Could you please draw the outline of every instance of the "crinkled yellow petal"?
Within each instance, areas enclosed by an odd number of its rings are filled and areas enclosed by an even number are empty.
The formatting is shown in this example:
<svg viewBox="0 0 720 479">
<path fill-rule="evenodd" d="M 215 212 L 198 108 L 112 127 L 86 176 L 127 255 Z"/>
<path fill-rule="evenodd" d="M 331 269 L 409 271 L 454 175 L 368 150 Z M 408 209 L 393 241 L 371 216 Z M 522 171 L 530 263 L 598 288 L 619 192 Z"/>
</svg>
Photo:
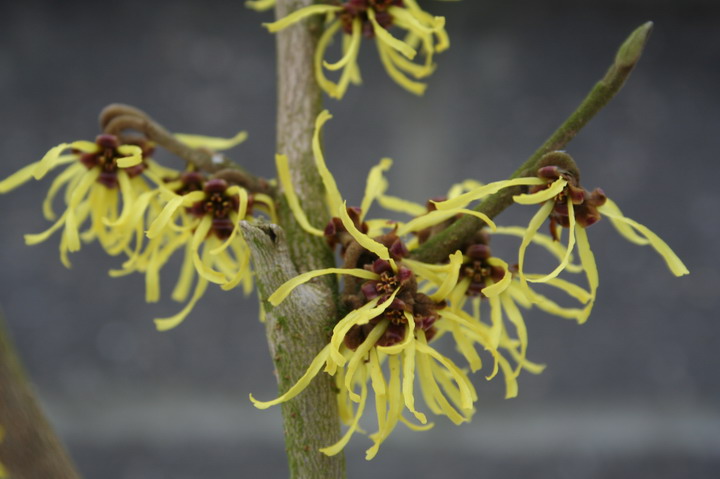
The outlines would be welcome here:
<svg viewBox="0 0 720 479">
<path fill-rule="evenodd" d="M 311 226 L 304 212 L 301 207 L 293 186 L 287 156 L 283 154 L 276 154 L 276 165 L 278 172 L 278 177 L 289 206 L 295 217 L 298 222 L 305 231 L 316 236 L 324 237 L 324 231 Z"/>
<path fill-rule="evenodd" d="M 448 269 L 443 282 L 436 292 L 429 296 L 434 301 L 439 302 L 445 299 L 456 286 L 459 279 L 459 272 L 463 262 L 463 254 L 459 250 L 449 256 Z"/>
<path fill-rule="evenodd" d="M 320 141 L 320 136 L 323 125 L 333 116 L 327 110 L 323 110 L 316 119 L 315 124 L 315 128 L 312 141 L 312 148 L 315 161 L 318 172 L 321 177 L 326 190 L 328 205 L 331 212 L 335 212 L 339 208 L 343 201 L 333 176 L 328 169 L 324 159 L 323 153 Z"/>
<path fill-rule="evenodd" d="M 338 85 L 331 81 L 325 76 L 323 66 L 324 56 L 334 35 L 337 33 L 341 26 L 340 20 L 336 20 L 326 27 L 319 39 L 315 50 L 313 62 L 316 80 L 323 91 L 324 91 L 331 97 L 339 99 L 343 96 L 338 93 Z"/>
<path fill-rule="evenodd" d="M 557 277 L 558 274 L 563 271 L 568 264 L 571 257 L 571 254 L 576 242 L 576 233 L 577 229 L 576 224 L 573 204 L 569 196 L 567 201 L 569 225 L 568 243 L 566 251 L 559 265 L 550 273 L 542 277 L 533 279 L 528 277 L 528 281 L 538 283 L 545 282 L 553 278 Z"/>
<path fill-rule="evenodd" d="M 279 287 L 267 300 L 275 307 L 280 303 L 298 286 L 316 277 L 328 274 L 340 274 L 349 275 L 370 280 L 376 280 L 380 277 L 375 273 L 364 269 L 336 268 L 327 268 L 303 273 L 289 280 Z"/>
<path fill-rule="evenodd" d="M 355 402 L 359 402 L 361 398 L 352 390 L 352 385 L 355 378 L 355 374 L 359 366 L 367 361 L 369 351 L 374 348 L 376 343 L 382 336 L 385 333 L 390 321 L 384 320 L 378 323 L 371 331 L 360 346 L 354 352 L 349 361 L 345 375 L 344 384 L 350 399 Z M 362 377 L 360 381 L 365 381 Z"/>
<path fill-rule="evenodd" d="M 173 135 L 183 143 L 192 148 L 204 148 L 215 151 L 221 151 L 230 149 L 242 143 L 247 139 L 248 135 L 246 131 L 241 131 L 229 138 L 225 138 L 188 134 L 177 133 Z"/>
<path fill-rule="evenodd" d="M 70 196 L 65 223 L 64 235 L 67 239 L 67 247 L 70 252 L 74 252 L 80 250 L 79 228 L 82 223 L 79 207 L 81 203 L 86 197 L 91 187 L 95 184 L 100 172 L 98 169 L 91 169 L 82 178 Z"/>
<path fill-rule="evenodd" d="M 591 311 L 594 304 L 597 289 L 599 285 L 599 276 L 594 256 L 591 250 L 586 231 L 584 228 L 576 228 L 576 234 L 578 245 L 578 253 L 580 257 L 582 265 L 586 273 L 586 277 L 589 285 L 590 295 L 590 300 L 583 310 L 584 314 L 578 318 L 578 323 L 582 324 L 586 321 Z"/>
<path fill-rule="evenodd" d="M 329 91 L 328 93 L 332 98 L 341 99 L 344 95 L 349 87 L 350 83 L 359 84 L 359 69 L 357 64 L 357 60 L 359 53 L 361 32 L 362 28 L 360 19 L 356 18 L 353 22 L 352 35 L 349 40 L 347 35 L 343 35 L 343 52 L 345 57 L 348 58 L 348 63 L 344 68 L 334 91 Z"/>
<path fill-rule="evenodd" d="M 180 302 L 184 301 L 189 293 L 195 271 L 193 261 L 192 262 L 193 252 L 190 243 L 187 244 L 184 250 L 184 256 L 179 276 L 176 284 L 172 292 L 171 296 L 173 300 Z"/>
<path fill-rule="evenodd" d="M 203 254 L 202 259 L 200 255 L 200 248 L 206 240 L 212 226 L 212 217 L 206 214 L 201 220 L 193 234 L 191 242 L 191 247 L 193 251 L 193 261 L 198 274 L 211 282 L 218 284 L 224 284 L 226 281 L 225 275 L 212 269 L 209 265 L 209 260 L 208 255 Z"/>
<path fill-rule="evenodd" d="M 194 307 L 199 299 L 203 296 L 209 282 L 204 277 L 199 277 L 194 293 L 187 305 L 177 314 L 168 318 L 160 318 L 154 319 L 155 324 L 158 331 L 165 331 L 176 327 L 187 317 Z"/>
<path fill-rule="evenodd" d="M 437 225 L 453 217 L 458 214 L 466 214 L 477 217 L 486 223 L 491 229 L 495 229 L 496 225 L 487 215 L 476 211 L 462 208 L 458 208 L 450 210 L 435 210 L 415 218 L 407 223 L 398 228 L 398 235 L 401 236 L 408 234 L 411 232 L 418 231 Z"/>
<path fill-rule="evenodd" d="M 472 372 L 476 372 L 482 368 L 482 362 L 480 357 L 470 341 L 470 337 L 464 333 L 456 322 L 451 323 L 451 331 L 458 349 L 468 362 L 468 364 Z"/>
<path fill-rule="evenodd" d="M 532 239 L 532 242 L 544 248 L 559 260 L 561 262 L 566 252 L 566 248 L 558 241 L 556 241 L 549 235 L 538 232 L 536 232 Z M 517 226 L 512 226 L 508 227 L 498 226 L 496 230 L 492 231 L 496 234 L 502 234 L 514 236 L 521 238 L 525 235 L 527 229 Z M 565 268 L 567 272 L 577 273 L 582 271 L 582 267 L 578 264 L 572 263 L 573 257 L 571 254 L 570 261 Z"/>
<path fill-rule="evenodd" d="M 552 183 L 548 188 L 531 194 L 522 194 L 513 196 L 513 200 L 517 203 L 526 205 L 543 203 L 543 202 L 554 199 L 557 195 L 561 193 L 567 184 L 567 180 L 563 178 L 559 178 Z"/>
<path fill-rule="evenodd" d="M 518 264 L 519 276 L 522 283 L 525 284 L 527 280 L 525 276 L 524 269 L 525 251 L 539 228 L 549 215 L 554 207 L 554 202 L 546 202 L 536 213 L 531 219 L 523 237 L 518 253 Z"/>
<path fill-rule="evenodd" d="M 244 3 L 246 7 L 258 11 L 262 11 L 270 9 L 275 6 L 276 0 L 248 0 Z"/>
<path fill-rule="evenodd" d="M 430 54 L 426 52 L 425 60 L 422 64 L 416 63 L 410 60 L 395 50 L 389 47 L 385 49 L 385 54 L 386 53 L 390 62 L 401 72 L 407 73 L 418 79 L 422 79 L 427 77 L 435 71 L 437 65 L 433 62 L 432 47 L 432 42 L 427 42 Z M 402 27 L 399 23 L 397 26 Z"/>
<path fill-rule="evenodd" d="M 408 91 L 419 96 L 423 95 L 427 87 L 427 84 L 420 82 L 414 81 L 409 78 L 398 69 L 394 63 L 390 51 L 392 51 L 392 47 L 381 41 L 380 38 L 376 38 L 376 44 L 381 61 L 385 69 L 392 79 L 399 85 Z"/>
<path fill-rule="evenodd" d="M 500 298 L 504 310 L 508 319 L 515 327 L 518 339 L 520 343 L 520 357 L 524 358 L 527 350 L 528 340 L 527 329 L 524 320 L 520 311 L 517 307 L 509 294 L 502 294 Z"/>
<path fill-rule="evenodd" d="M 499 345 L 501 336 L 503 331 L 502 310 L 502 304 L 499 297 L 495 296 L 488 299 L 490 305 L 491 313 L 490 344 L 492 349 L 497 349 Z"/>
<path fill-rule="evenodd" d="M 510 284 L 512 277 L 508 264 L 499 258 L 492 257 L 488 259 L 488 263 L 493 266 L 502 267 L 504 271 L 503 278 L 498 282 L 485 287 L 480 291 L 487 297 L 497 296 L 506 290 Z"/>
<path fill-rule="evenodd" d="M 390 158 L 383 158 L 378 165 L 371 168 L 367 178 L 365 192 L 361 204 L 361 213 L 360 220 L 362 221 L 367 214 L 373 201 L 383 195 L 388 186 L 387 181 L 384 177 L 384 173 L 392 166 L 393 162 Z"/>
<path fill-rule="evenodd" d="M 346 204 L 343 202 L 340 206 L 337 211 L 338 216 L 349 234 L 363 247 L 369 251 L 375 254 L 380 258 L 386 260 L 390 260 L 390 254 L 387 247 L 371 238 L 357 229 L 347 212 Z"/>
<path fill-rule="evenodd" d="M 304 374 L 290 389 L 276 399 L 269 401 L 257 401 L 251 393 L 249 397 L 255 407 L 259 409 L 266 409 L 270 407 L 287 401 L 295 397 L 307 387 L 315 376 L 319 373 L 322 367 L 329 355 L 330 345 L 328 344 L 323 348 L 313 360 Z"/>
<path fill-rule="evenodd" d="M 601 214 L 606 215 L 616 229 L 624 238 L 633 243 L 640 245 L 645 245 L 649 244 L 649 240 L 643 236 L 639 235 L 630 225 L 616 218 L 625 216 L 615 202 L 608 198 L 604 204 L 597 209 Z"/>
<path fill-rule="evenodd" d="M 359 308 L 350 312 L 334 326 L 330 344 L 332 345 L 331 354 L 332 359 L 340 366 L 344 365 L 346 359 L 338 352 L 341 350 L 346 335 L 353 326 L 358 325 L 367 324 L 371 320 L 382 314 L 392 302 L 397 294 L 397 289 L 384 301 L 380 304 L 380 297 L 375 298 Z"/>
<path fill-rule="evenodd" d="M 497 192 L 503 189 L 514 186 L 522 186 L 541 185 L 546 183 L 545 181 L 535 177 L 524 177 L 494 182 L 483 185 L 473 189 L 465 193 L 445 201 L 433 202 L 438 210 L 452 210 L 463 207 L 476 200 L 481 199 Z"/>
<path fill-rule="evenodd" d="M 507 360 L 503 356 L 498 354 L 496 357 L 502 371 L 505 379 L 506 391 L 505 399 L 509 399 L 517 397 L 518 391 L 518 385 L 515 373 Z"/>
<path fill-rule="evenodd" d="M 49 228 L 42 233 L 34 234 L 25 234 L 24 237 L 25 243 L 28 245 L 34 245 L 42 242 L 49 238 L 52 234 L 65 224 L 65 222 L 67 215 L 67 211 Z"/>
<path fill-rule="evenodd" d="M 419 216 L 427 213 L 426 207 L 417 203 L 402 199 L 397 197 L 385 195 L 382 195 L 377 198 L 378 203 L 384 208 L 393 211 L 404 213 L 413 216 Z"/>
<path fill-rule="evenodd" d="M 136 166 L 142 162 L 142 150 L 139 146 L 135 145 L 120 145 L 117 149 L 118 153 L 126 156 L 116 158 L 116 163 L 119 168 L 127 168 Z"/>
<path fill-rule="evenodd" d="M 83 173 L 86 169 L 85 166 L 80 163 L 75 163 L 69 167 L 54 179 L 43 202 L 43 213 L 46 219 L 51 221 L 55 219 L 56 215 L 52 206 L 55 196 L 61 187 Z M 35 165 L 31 165 L 25 168 L 32 168 Z"/>
<path fill-rule="evenodd" d="M 368 8 L 367 11 L 368 18 L 373 26 L 373 30 L 379 42 L 381 42 L 398 51 L 407 57 L 407 58 L 412 60 L 416 56 L 416 51 L 404 42 L 394 37 L 383 27 L 377 22 L 373 8 Z"/>
<path fill-rule="evenodd" d="M 361 390 L 360 399 L 355 416 L 349 428 L 340 440 L 331 446 L 319 449 L 319 451 L 329 456 L 333 456 L 339 453 L 346 445 L 358 427 L 359 420 L 364 411 L 367 397 L 367 382 L 364 377 L 360 382 Z"/>
<path fill-rule="evenodd" d="M 326 61 L 323 61 L 323 66 L 327 69 L 333 71 L 339 70 L 348 65 L 353 59 L 353 51 L 357 51 L 361 38 L 361 29 L 362 25 L 360 19 L 356 18 L 353 22 L 352 27 L 352 31 L 350 37 L 351 38 L 350 43 L 345 53 L 341 59 L 334 63 L 330 63 Z"/>
<path fill-rule="evenodd" d="M 0 182 L 0 194 L 6 193 L 11 191 L 30 180 L 33 176 L 33 174 L 37 167 L 37 163 L 33 163 L 22 168 Z"/>
<path fill-rule="evenodd" d="M 342 10 L 342 6 L 324 5 L 311 5 L 300 9 L 299 9 L 276 21 L 271 23 L 263 23 L 263 26 L 267 28 L 270 33 L 274 33 L 284 29 L 310 16 L 319 15 Z"/>
<path fill-rule="evenodd" d="M 417 342 L 416 345 L 417 352 L 428 355 L 434 359 L 444 367 L 448 371 L 460 390 L 461 396 L 461 400 L 460 405 L 462 409 L 468 411 L 472 409 L 474 390 L 466 374 L 459 369 L 452 361 L 444 356 L 434 349 L 421 342 Z"/>
<path fill-rule="evenodd" d="M 405 406 L 422 424 L 426 424 L 427 420 L 426 415 L 415 410 L 415 400 L 413 391 L 415 375 L 415 347 L 413 342 L 408 347 L 403 350 L 402 358 L 403 364 L 403 369 L 402 390 Z"/>
<path fill-rule="evenodd" d="M 34 164 L 35 166 L 33 173 L 34 178 L 38 180 L 42 178 L 48 171 L 54 167 L 62 152 L 71 146 L 67 143 L 62 143 L 50 149 L 43 157 L 40 161 Z"/>
<path fill-rule="evenodd" d="M 404 403 L 401 395 L 400 376 L 400 360 L 398 356 L 394 355 L 388 357 L 388 366 L 390 381 L 389 379 L 387 400 L 388 408 L 384 423 L 379 429 L 377 433 L 370 435 L 371 439 L 374 441 L 374 445 L 366 451 L 366 460 L 370 460 L 374 458 L 378 451 L 380 446 L 393 430 L 400 419 L 403 405 Z"/>
<path fill-rule="evenodd" d="M 681 276 L 689 274 L 689 270 L 679 258 L 664 241 L 660 238 L 647 227 L 629 218 L 608 209 L 601 209 L 601 213 L 619 222 L 630 226 L 639 234 L 645 237 L 649 243 L 664 260 L 669 268 L 675 276 Z"/>
<path fill-rule="evenodd" d="M 434 427 L 434 423 L 421 424 L 419 425 L 411 422 L 403 416 L 400 416 L 399 420 L 404 424 L 411 430 L 420 432 L 424 431 L 428 431 Z"/>
<path fill-rule="evenodd" d="M 412 26 L 413 31 L 419 34 L 432 34 L 444 28 L 445 24 L 445 17 L 435 16 L 429 27 L 424 25 L 411 13 L 406 8 L 392 6 L 387 10 L 393 17 L 401 22 Z"/>
</svg>

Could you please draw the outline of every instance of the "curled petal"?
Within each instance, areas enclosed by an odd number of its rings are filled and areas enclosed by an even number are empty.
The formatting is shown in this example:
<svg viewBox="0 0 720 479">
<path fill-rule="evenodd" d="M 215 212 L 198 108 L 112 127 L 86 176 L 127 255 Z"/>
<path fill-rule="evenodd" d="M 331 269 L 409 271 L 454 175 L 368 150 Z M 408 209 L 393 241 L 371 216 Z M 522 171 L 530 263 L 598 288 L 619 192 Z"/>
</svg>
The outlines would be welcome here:
<svg viewBox="0 0 720 479">
<path fill-rule="evenodd" d="M 310 16 L 336 12 L 343 9 L 339 6 L 325 5 L 311 5 L 306 7 L 296 10 L 283 18 L 271 23 L 263 23 L 263 26 L 267 28 L 270 33 L 275 33 L 288 27 Z"/>
<path fill-rule="evenodd" d="M 228 138 L 213 137 L 200 135 L 176 133 L 174 136 L 183 143 L 192 148 L 204 148 L 215 151 L 220 151 L 230 149 L 242 143 L 247 139 L 248 135 L 246 131 L 241 131 L 232 137 Z"/>
<path fill-rule="evenodd" d="M 316 277 L 328 274 L 342 274 L 354 276 L 365 279 L 376 280 L 380 277 L 375 273 L 363 269 L 335 268 L 326 268 L 307 272 L 299 275 L 289 280 L 279 287 L 267 300 L 274 306 L 277 306 L 298 286 Z"/>
</svg>

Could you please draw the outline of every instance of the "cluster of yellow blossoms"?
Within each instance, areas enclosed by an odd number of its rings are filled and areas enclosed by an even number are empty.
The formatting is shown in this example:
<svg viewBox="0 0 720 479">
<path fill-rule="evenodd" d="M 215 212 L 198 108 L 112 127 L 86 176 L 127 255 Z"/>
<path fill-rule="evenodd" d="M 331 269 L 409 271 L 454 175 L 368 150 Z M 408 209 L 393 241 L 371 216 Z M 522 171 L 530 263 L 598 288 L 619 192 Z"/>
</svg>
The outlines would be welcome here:
<svg viewBox="0 0 720 479">
<path fill-rule="evenodd" d="M 138 271 L 146 276 L 146 301 L 154 302 L 160 299 L 160 271 L 175 251 L 182 250 L 184 257 L 180 276 L 171 296 L 174 300 L 188 303 L 179 313 L 169 318 L 155 319 L 158 329 L 165 330 L 174 327 L 186 317 L 203 294 L 209 282 L 217 283 L 227 290 L 241 284 L 248 293 L 252 288 L 252 276 L 249 265 L 249 252 L 238 230 L 239 221 L 251 217 L 253 210 L 263 210 L 270 218 L 274 218 L 274 203 L 267 195 L 259 193 L 250 194 L 244 187 L 229 184 L 225 179 L 209 178 L 195 170 L 181 171 L 161 166 L 151 158 L 154 146 L 148 141 L 122 142 L 118 135 L 100 134 L 95 141 L 78 141 L 61 144 L 53 148 L 38 162 L 28 165 L 0 182 L 0 193 L 6 193 L 34 178 L 40 180 L 57 167 L 67 166 L 53 181 L 43 204 L 43 214 L 54 224 L 42 233 L 25 235 L 25 242 L 30 245 L 43 242 L 60 229 L 60 259 L 67 268 L 71 267 L 68 253 L 78 251 L 83 243 L 97 241 L 108 254 L 126 256 L 120 269 L 110 271 L 110 276 L 119 276 Z M 231 148 L 244 140 L 246 134 L 242 132 L 233 138 L 227 139 L 177 134 L 177 139 L 194 148 L 208 148 L 214 151 Z M 64 187 L 65 211 L 58 217 L 54 210 L 56 197 Z M 187 301 L 196 274 L 197 279 L 193 295 Z"/>
<path fill-rule="evenodd" d="M 415 0 L 349 0 L 341 2 L 328 2 L 301 8 L 278 20 L 264 25 L 270 32 L 275 33 L 312 16 L 322 16 L 325 20 L 325 28 L 318 42 L 314 57 L 315 74 L 319 85 L 329 96 L 338 99 L 343 97 L 350 83 L 361 84 L 361 76 L 357 61 L 362 37 L 374 39 L 380 59 L 386 71 L 395 82 L 412 93 L 422 95 L 428 85 L 420 81 L 432 74 L 435 69 L 433 59 L 434 53 L 440 53 L 449 47 L 449 39 L 445 29 L 445 17 L 432 16 L 421 8 Z M 340 59 L 331 63 L 325 59 L 333 40 L 338 34 L 342 35 Z M 265 10 L 274 6 L 276 0 L 247 1 L 249 7 L 258 10 Z M 324 71 L 341 72 L 337 82 L 328 79 Z M 396 37 L 389 30 L 394 27 L 405 32 L 402 39 Z M 422 62 L 413 62 L 419 52 L 424 58 Z"/>
<path fill-rule="evenodd" d="M 318 116 L 313 143 L 315 162 L 326 187 L 328 208 L 333 220 L 324 228 L 310 224 L 295 196 L 285 156 L 277 155 L 278 176 L 289 204 L 302 227 L 311 234 L 325 237 L 331 246 L 340 245 L 344 266 L 308 272 L 291 279 L 269 297 L 270 304 L 279 305 L 298 286 L 320 275 L 339 274 L 344 276 L 343 301 L 350 312 L 335 325 L 328 345 L 319 352 L 303 377 L 280 397 L 270 401 L 251 400 L 261 409 L 286 401 L 300 393 L 321 370 L 335 378 L 341 415 L 349 427 L 340 441 L 321 450 L 330 456 L 338 453 L 360 427 L 359 422 L 366 408 L 370 387 L 374 395 L 377 430 L 369 436 L 373 442 L 366 455 L 369 460 L 400 421 L 416 431 L 433 426 L 416 406 L 416 381 L 427 410 L 459 424 L 470 420 L 477 395 L 465 368 L 475 373 L 483 367 L 478 349 L 485 351 L 492 362 L 487 380 L 502 372 L 505 382 L 507 399 L 518 395 L 517 377 L 522 370 L 538 374 L 544 367 L 527 359 L 528 337 L 522 311 L 535 306 L 549 314 L 584 322 L 592 309 L 598 285 L 598 273 L 584 228 L 599 220 L 601 214 L 607 216 L 622 235 L 638 244 L 650 244 L 666 261 L 672 272 L 679 276 L 689 272 L 668 246 L 648 229 L 627 217 L 599 190 L 590 193 L 579 187 L 578 176 L 568 156 L 559 152 L 546 156 L 535 177 L 524 177 L 482 185 L 471 180 L 452 187 L 445 200 L 430 201 L 427 208 L 386 194 L 388 184 L 383 174 L 392 164 L 387 158 L 370 171 L 361 208 L 347 208 L 323 157 L 319 140 L 321 127 L 331 116 L 325 111 Z M 413 251 L 435 233 L 466 214 L 477 216 L 488 224 L 442 264 L 428 264 L 412 259 Z M 466 207 L 470 203 L 512 186 L 524 186 L 529 192 L 513 196 L 516 204 L 542 204 L 527 228 L 498 226 L 484 214 Z M 533 243 L 547 249 L 560 263 L 548 274 L 530 274 L 524 268 L 526 249 Z M 490 235 L 509 235 L 522 237 L 516 266 L 492 255 L 489 243 Z M 409 221 L 368 220 L 364 217 L 374 201 L 391 210 L 405 212 L 415 217 Z M 530 287 L 530 283 L 543 283 L 565 295 L 578 306 L 564 307 Z M 432 345 L 443 336 L 449 336 L 466 365 L 459 365 Z M 574 273 L 585 272 L 587 289 L 557 276 L 564 271 Z M 550 217 L 552 236 L 538 233 L 539 226 Z M 570 231 L 566 247 L 559 240 L 562 227 Z M 572 252 L 576 243 L 580 264 L 574 264 Z M 489 308 L 489 315 L 480 312 Z"/>
</svg>

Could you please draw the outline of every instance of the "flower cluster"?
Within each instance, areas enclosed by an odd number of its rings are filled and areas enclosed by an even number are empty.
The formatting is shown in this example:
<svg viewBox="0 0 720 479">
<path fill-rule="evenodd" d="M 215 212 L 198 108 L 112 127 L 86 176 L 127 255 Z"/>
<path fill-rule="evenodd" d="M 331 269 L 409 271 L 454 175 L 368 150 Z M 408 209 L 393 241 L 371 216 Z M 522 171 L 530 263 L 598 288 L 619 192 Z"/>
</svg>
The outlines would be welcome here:
<svg viewBox="0 0 720 479">
<path fill-rule="evenodd" d="M 60 257 L 64 265 L 70 267 L 68 253 L 78 251 L 83 243 L 97 241 L 108 254 L 126 256 L 120 269 L 110 271 L 111 277 L 137 272 L 144 273 L 146 280 L 146 301 L 158 301 L 160 296 L 160 271 L 176 250 L 182 250 L 184 258 L 179 279 L 172 293 L 172 298 L 181 302 L 188 300 L 194 277 L 198 277 L 193 294 L 183 309 L 175 316 L 155 320 L 158 329 L 165 330 L 176 326 L 186 317 L 203 294 L 209 282 L 220 284 L 223 289 L 231 289 L 241 284 L 247 293 L 252 289 L 252 275 L 249 264 L 249 251 L 238 231 L 239 221 L 250 218 L 254 211 L 262 211 L 271 218 L 275 217 L 273 200 L 267 194 L 250 192 L 245 188 L 221 178 L 212 178 L 192 169 L 181 171 L 162 166 L 150 158 L 155 146 L 150 141 L 133 137 L 125 141 L 119 136 L 101 133 L 94 142 L 80 141 L 61 144 L 53 148 L 38 162 L 28 165 L 0 182 L 0 193 L 7 193 L 31 179 L 42 179 L 52 170 L 61 166 L 67 167 L 54 180 L 43 203 L 43 214 L 54 224 L 42 233 L 25 235 L 26 244 L 36 244 L 44 241 L 61 228 Z M 177 135 L 177 139 L 190 147 L 217 150 L 230 148 L 243 141 L 246 135 L 242 132 L 232 139 L 211 138 L 193 135 Z M 65 211 L 58 217 L 54 210 L 55 199 L 64 187 Z"/>
<path fill-rule="evenodd" d="M 558 151 L 543 157 L 535 177 L 524 177 L 484 184 L 469 180 L 453 187 L 444 198 L 429 201 L 427 208 L 386 194 L 388 183 L 384 176 L 392 161 L 385 159 L 370 171 L 361 207 L 347 207 L 326 164 L 319 144 L 320 130 L 331 117 L 326 110 L 318 116 L 313 141 L 314 160 L 325 185 L 328 210 L 333 217 L 325 227 L 311 225 L 296 199 L 285 156 L 277 155 L 280 184 L 299 223 L 308 233 L 325 237 L 332 248 L 339 247 L 344 267 L 310 271 L 287 281 L 267 299 L 275 307 L 302 284 L 322 275 L 337 274 L 343 276 L 343 303 L 350 312 L 336 323 L 326 347 L 318 353 L 302 378 L 281 396 L 271 401 L 250 400 L 261 410 L 288 400 L 301 393 L 321 370 L 335 378 L 341 415 L 348 428 L 341 440 L 320 450 L 328 455 L 337 454 L 357 431 L 372 389 L 378 429 L 369 435 L 374 444 L 367 450 L 366 459 L 372 459 L 385 439 L 400 421 L 416 431 L 431 427 L 426 415 L 415 405 L 419 392 L 428 411 L 459 424 L 471 420 L 477 395 L 465 367 L 474 372 L 483 369 L 482 353 L 493 362 L 486 377 L 504 376 L 507 399 L 518 395 L 517 379 L 522 370 L 537 374 L 545 367 L 527 359 L 528 337 L 523 311 L 535 307 L 552 315 L 584 322 L 592 310 L 598 286 L 597 268 L 584 230 L 605 214 L 625 237 L 638 244 L 650 244 L 662 255 L 675 275 L 687 274 L 687 269 L 667 245 L 645 227 L 623 216 L 600 189 L 588 193 L 579 184 L 579 174 L 570 156 Z M 414 250 L 465 215 L 475 215 L 487 224 L 442 263 L 430 264 L 413 259 Z M 523 187 L 526 192 L 514 196 L 515 203 L 543 205 L 527 227 L 497 226 L 490 218 L 467 205 L 511 187 Z M 526 250 L 532 243 L 546 250 L 561 263 L 550 274 L 530 274 L 525 267 Z M 489 243 L 494 236 L 516 236 L 522 238 L 516 265 L 494 256 Z M 406 222 L 366 218 L 367 211 L 375 200 L 385 208 L 410 214 L 413 218 Z M 577 305 L 562 306 L 534 288 L 540 282 Z M 559 276 L 564 270 L 572 274 L 584 272 L 588 284 L 587 289 Z M 450 358 L 440 346 L 443 337 L 450 338 L 462 362 Z M 550 217 L 550 236 L 538 232 L 539 225 Z M 562 227 L 570 232 L 565 247 L 560 241 Z M 574 263 L 573 250 L 576 243 L 580 262 Z"/>
<path fill-rule="evenodd" d="M 428 85 L 419 81 L 433 73 L 435 66 L 433 59 L 435 53 L 439 53 L 449 48 L 449 39 L 444 27 L 445 17 L 432 16 L 421 8 L 415 0 L 346 0 L 308 6 L 297 10 L 276 22 L 264 24 L 271 33 L 278 32 L 308 17 L 319 16 L 326 18 L 326 26 L 318 42 L 314 58 L 315 74 L 319 85 L 329 96 L 339 99 L 343 97 L 350 83 L 361 84 L 361 78 L 357 60 L 362 38 L 374 39 L 380 59 L 386 71 L 395 82 L 412 93 L 422 95 Z M 327 52 L 334 38 L 338 34 L 342 35 L 342 57 L 333 63 L 325 60 Z M 248 6 L 260 10 L 270 8 L 275 1 L 248 2 Z M 324 70 L 341 72 L 337 82 L 328 79 Z M 405 32 L 404 39 L 399 39 L 389 31 L 394 27 Z M 413 62 L 419 52 L 425 57 L 420 63 Z"/>
</svg>

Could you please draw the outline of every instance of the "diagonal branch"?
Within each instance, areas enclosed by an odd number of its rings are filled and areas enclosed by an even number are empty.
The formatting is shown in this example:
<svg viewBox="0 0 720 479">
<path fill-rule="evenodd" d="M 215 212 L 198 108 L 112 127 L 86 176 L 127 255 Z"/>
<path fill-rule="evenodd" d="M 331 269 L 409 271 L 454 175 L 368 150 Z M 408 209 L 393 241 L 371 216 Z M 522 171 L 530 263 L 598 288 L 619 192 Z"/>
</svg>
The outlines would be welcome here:
<svg viewBox="0 0 720 479">
<path fill-rule="evenodd" d="M 603 78 L 597 83 L 578 107 L 570 116 L 532 156 L 513 173 L 509 178 L 535 176 L 539 160 L 546 154 L 564 148 L 580 131 L 621 89 L 639 60 L 653 26 L 652 22 L 647 22 L 635 30 L 620 47 L 613 63 Z M 463 246 L 485 223 L 474 216 L 465 215 L 446 229 L 433 236 L 413 253 L 413 258 L 430 263 L 443 261 L 451 254 Z M 522 192 L 520 186 L 501 190 L 482 201 L 475 209 L 493 219 L 513 202 L 512 197 Z"/>
</svg>

